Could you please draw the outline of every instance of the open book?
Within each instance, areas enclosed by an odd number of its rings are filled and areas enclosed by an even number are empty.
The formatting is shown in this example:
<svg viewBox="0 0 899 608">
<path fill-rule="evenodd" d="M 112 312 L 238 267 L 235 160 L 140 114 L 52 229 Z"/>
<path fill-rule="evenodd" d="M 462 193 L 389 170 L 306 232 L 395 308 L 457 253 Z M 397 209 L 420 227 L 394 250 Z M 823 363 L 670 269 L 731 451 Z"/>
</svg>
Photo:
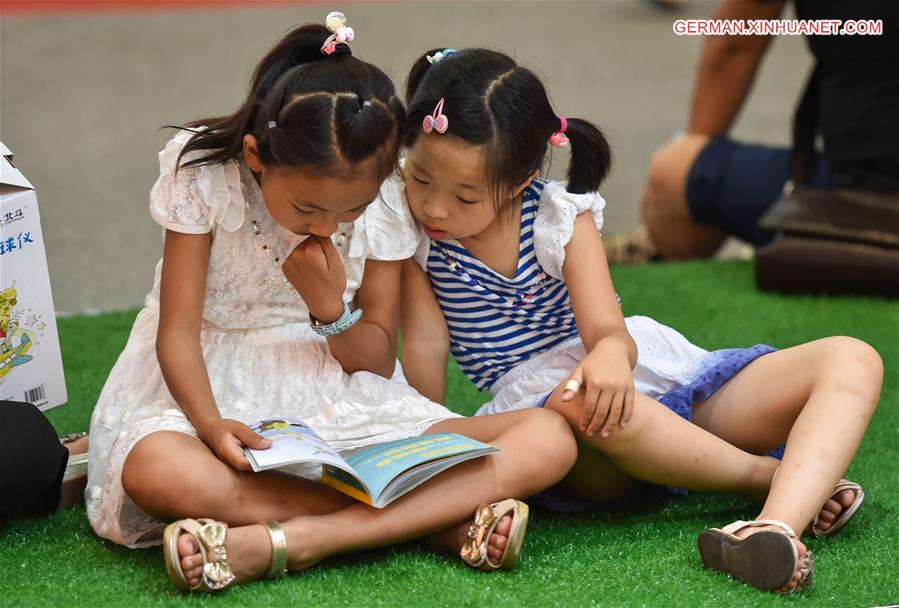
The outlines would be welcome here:
<svg viewBox="0 0 899 608">
<path fill-rule="evenodd" d="M 375 507 L 381 508 L 441 472 L 464 461 L 499 452 L 499 448 L 453 433 L 438 433 L 372 445 L 340 455 L 303 422 L 295 419 L 264 420 L 249 426 L 254 431 L 272 440 L 272 445 L 266 450 L 244 449 L 253 470 L 258 472 L 300 463 L 320 463 L 322 467 L 322 482 L 350 496 Z"/>
</svg>

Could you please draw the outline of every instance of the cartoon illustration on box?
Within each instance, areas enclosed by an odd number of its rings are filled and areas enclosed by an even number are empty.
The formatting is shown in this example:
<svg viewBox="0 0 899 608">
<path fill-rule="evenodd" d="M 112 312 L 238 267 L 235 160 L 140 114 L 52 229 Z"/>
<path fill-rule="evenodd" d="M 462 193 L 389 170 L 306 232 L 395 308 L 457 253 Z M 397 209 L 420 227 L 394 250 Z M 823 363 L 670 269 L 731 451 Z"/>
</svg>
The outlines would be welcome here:
<svg viewBox="0 0 899 608">
<path fill-rule="evenodd" d="M 18 302 L 18 294 L 14 283 L 12 287 L 0 291 L 0 385 L 6 376 L 15 368 L 28 363 L 33 360 L 33 356 L 26 353 L 37 344 L 37 334 L 45 325 L 37 314 L 31 314 L 24 318 L 25 327 L 22 326 L 22 316 L 16 313 L 16 306 Z"/>
</svg>

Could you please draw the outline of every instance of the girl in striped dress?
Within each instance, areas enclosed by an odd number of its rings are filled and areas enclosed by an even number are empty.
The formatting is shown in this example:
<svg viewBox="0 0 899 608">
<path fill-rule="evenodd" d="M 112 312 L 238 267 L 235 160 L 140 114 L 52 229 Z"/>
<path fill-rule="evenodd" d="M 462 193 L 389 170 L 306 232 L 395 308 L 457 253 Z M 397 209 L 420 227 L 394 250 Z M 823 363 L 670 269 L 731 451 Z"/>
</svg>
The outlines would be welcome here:
<svg viewBox="0 0 899 608">
<path fill-rule="evenodd" d="M 570 511 L 628 495 L 640 481 L 699 490 L 756 492 L 768 496 L 758 520 L 704 532 L 699 539 L 704 563 L 761 588 L 784 591 L 800 590 L 811 582 L 812 556 L 794 531 L 829 535 L 844 526 L 864 497 L 859 485 L 839 479 L 854 455 L 878 401 L 883 369 L 877 353 L 865 343 L 846 337 L 829 338 L 779 351 L 766 345 L 709 352 L 693 344 L 676 331 L 645 317 L 624 318 L 609 275 L 600 234 L 605 203 L 597 190 L 611 163 L 609 147 L 600 130 L 585 120 L 557 117 L 537 76 L 502 54 L 482 49 L 438 49 L 420 58 L 410 72 L 402 184 L 388 184 L 381 192 L 390 207 L 408 205 L 426 237 L 415 259 L 404 263 L 403 364 L 409 382 L 434 401 L 444 400 L 446 359 L 450 350 L 466 376 L 494 397 L 478 411 L 479 415 L 541 406 L 561 412 L 572 426 L 580 442 L 579 460 L 564 482 L 540 497 L 543 506 Z M 571 147 L 567 184 L 538 178 L 548 144 Z M 782 461 L 760 455 L 783 446 Z"/>
</svg>

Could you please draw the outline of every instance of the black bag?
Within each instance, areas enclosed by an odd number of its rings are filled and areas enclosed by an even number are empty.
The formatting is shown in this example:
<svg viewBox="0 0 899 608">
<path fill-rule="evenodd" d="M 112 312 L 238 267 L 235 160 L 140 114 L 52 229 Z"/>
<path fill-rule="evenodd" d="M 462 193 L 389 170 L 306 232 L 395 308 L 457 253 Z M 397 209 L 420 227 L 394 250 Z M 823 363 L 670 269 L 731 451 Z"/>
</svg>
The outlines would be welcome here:
<svg viewBox="0 0 899 608">
<path fill-rule="evenodd" d="M 778 231 L 777 240 L 757 251 L 755 271 L 758 289 L 790 293 L 823 293 L 883 295 L 889 297 L 899 297 L 899 193 L 889 194 L 856 191 L 812 189 L 802 185 L 810 175 L 816 134 L 817 97 L 819 73 L 817 67 L 810 78 L 796 113 L 793 134 L 793 181 L 787 185 L 783 194 L 760 220 L 761 226 Z"/>
</svg>

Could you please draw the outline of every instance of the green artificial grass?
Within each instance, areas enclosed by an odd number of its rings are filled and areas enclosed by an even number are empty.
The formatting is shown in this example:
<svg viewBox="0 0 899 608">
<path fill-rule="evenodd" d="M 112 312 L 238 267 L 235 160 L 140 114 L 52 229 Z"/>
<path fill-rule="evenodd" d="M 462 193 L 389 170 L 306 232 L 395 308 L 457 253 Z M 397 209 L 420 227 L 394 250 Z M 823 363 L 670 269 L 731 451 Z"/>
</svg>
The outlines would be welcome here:
<svg viewBox="0 0 899 608">
<path fill-rule="evenodd" d="M 816 555 L 816 578 L 811 590 L 790 597 L 757 591 L 703 568 L 694 542 L 704 528 L 754 516 L 754 507 L 738 497 L 693 494 L 685 498 L 635 501 L 616 508 L 570 516 L 535 510 L 520 565 L 509 573 L 483 574 L 464 567 L 457 559 L 423 552 L 414 543 L 328 561 L 312 570 L 276 581 L 250 584 L 213 597 L 188 597 L 176 592 L 164 574 L 161 549 L 129 550 L 101 540 L 92 533 L 81 506 L 48 517 L 14 522 L 0 532 L 0 606 L 106 606 L 213 605 L 242 606 L 658 606 L 675 604 L 689 606 L 882 606 L 899 602 L 899 488 L 897 484 L 899 406 L 899 305 L 870 298 L 779 296 L 755 291 L 751 264 L 703 262 L 615 269 L 614 275 L 627 315 L 646 314 L 678 329 L 696 343 L 710 349 L 766 343 L 783 348 L 828 335 L 852 335 L 873 344 L 884 358 L 886 374 L 882 401 L 848 476 L 864 484 L 868 500 L 853 522 L 835 538 L 806 541 Z M 59 433 L 87 429 L 92 408 L 108 372 L 125 343 L 135 312 L 64 318 L 59 322 L 70 404 L 48 412 Z M 485 400 L 454 367 L 450 375 L 449 402 L 460 412 L 471 413 Z"/>
</svg>

